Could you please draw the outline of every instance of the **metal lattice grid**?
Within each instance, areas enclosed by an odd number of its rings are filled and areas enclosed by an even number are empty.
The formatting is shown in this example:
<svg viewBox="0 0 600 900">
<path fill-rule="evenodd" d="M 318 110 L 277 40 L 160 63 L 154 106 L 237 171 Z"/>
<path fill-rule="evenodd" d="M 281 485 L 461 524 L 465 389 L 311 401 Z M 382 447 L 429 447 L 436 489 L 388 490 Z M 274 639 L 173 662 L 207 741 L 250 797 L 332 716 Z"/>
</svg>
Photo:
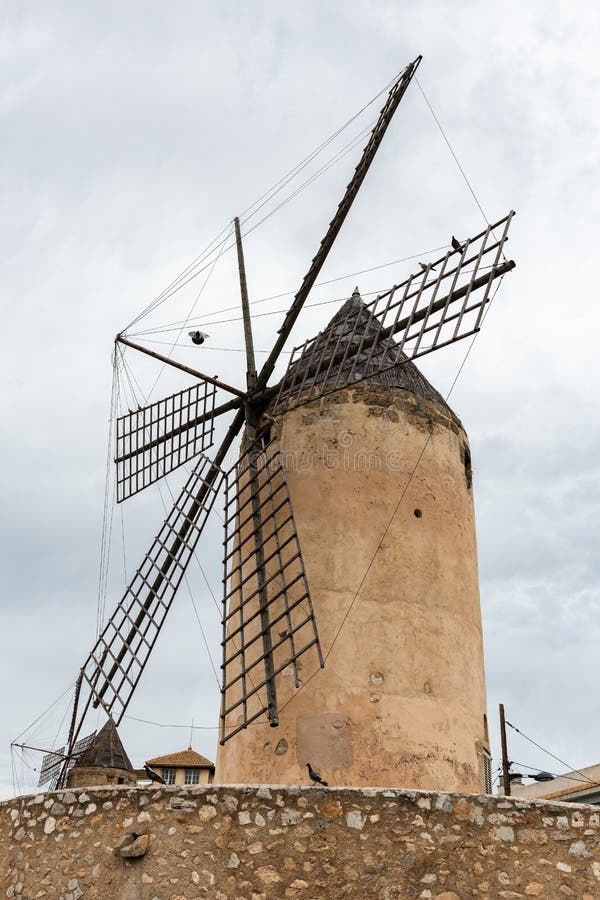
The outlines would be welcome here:
<svg viewBox="0 0 600 900">
<path fill-rule="evenodd" d="M 55 751 L 51 751 L 44 755 L 40 769 L 38 781 L 38 788 L 49 783 L 49 790 L 53 790 L 57 787 L 60 776 L 64 769 L 64 778 L 67 775 L 78 759 L 92 744 L 96 736 L 96 730 L 89 735 L 76 742 L 71 753 L 67 760 L 66 753 L 66 748 L 62 747 Z"/>
<path fill-rule="evenodd" d="M 121 502 L 144 489 L 212 445 L 214 430 L 214 410 L 216 387 L 206 382 L 201 382 L 192 387 L 169 396 L 157 402 L 118 418 L 116 432 L 117 502 Z"/>
<path fill-rule="evenodd" d="M 314 647 L 321 667 L 323 660 L 315 617 L 294 519 L 280 448 L 275 440 L 264 447 L 255 445 L 244 452 L 237 463 L 225 476 L 223 642 L 221 726 L 221 744 L 232 737 L 251 722 L 268 712 L 269 707 L 263 696 L 270 681 L 275 685 L 277 676 L 290 666 L 296 688 L 300 685 L 298 670 L 300 657 Z M 230 721 L 235 714 L 235 725 Z"/>
<path fill-rule="evenodd" d="M 513 268 L 513 262 L 500 262 L 509 227 L 514 213 L 510 214 L 463 243 L 460 250 L 451 249 L 445 255 L 363 306 L 363 314 L 358 315 L 352 304 L 348 304 L 344 314 L 336 318 L 326 330 L 293 351 L 287 371 L 281 382 L 274 409 L 278 414 L 305 403 L 319 395 L 335 391 L 474 334 L 479 330 L 493 280 Z"/>
<path fill-rule="evenodd" d="M 198 540 L 203 530 L 221 485 L 224 472 L 205 456 L 201 456 L 127 590 L 97 641 L 83 668 L 83 676 L 89 687 L 93 706 L 102 706 L 118 725 L 126 709 L 151 652 Z"/>
</svg>

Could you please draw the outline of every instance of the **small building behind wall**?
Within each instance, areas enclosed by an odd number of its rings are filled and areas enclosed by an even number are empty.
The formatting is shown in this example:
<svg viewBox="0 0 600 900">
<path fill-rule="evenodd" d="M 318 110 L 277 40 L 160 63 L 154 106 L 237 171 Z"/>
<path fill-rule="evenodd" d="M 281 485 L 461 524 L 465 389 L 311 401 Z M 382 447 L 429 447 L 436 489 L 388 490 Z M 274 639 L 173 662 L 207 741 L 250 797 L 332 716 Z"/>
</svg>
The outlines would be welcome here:
<svg viewBox="0 0 600 900">
<path fill-rule="evenodd" d="M 530 800 L 547 800 L 600 805 L 600 763 L 578 769 L 554 777 L 551 781 L 526 784 L 521 784 L 511 781 L 511 794 L 515 797 L 520 797 Z"/>
<path fill-rule="evenodd" d="M 185 750 L 147 760 L 145 764 L 149 766 L 163 778 L 166 784 L 177 785 L 211 784 L 214 779 L 215 767 L 213 763 L 190 747 Z"/>
</svg>

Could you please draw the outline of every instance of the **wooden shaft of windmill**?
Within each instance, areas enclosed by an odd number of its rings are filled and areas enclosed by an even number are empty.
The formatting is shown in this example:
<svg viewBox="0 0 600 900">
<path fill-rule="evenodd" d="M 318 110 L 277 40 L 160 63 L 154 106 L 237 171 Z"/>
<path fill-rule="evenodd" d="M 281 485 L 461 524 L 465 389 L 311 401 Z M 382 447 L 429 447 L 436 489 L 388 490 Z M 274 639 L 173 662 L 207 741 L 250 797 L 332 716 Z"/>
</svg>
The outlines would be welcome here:
<svg viewBox="0 0 600 900">
<path fill-rule="evenodd" d="M 245 398 L 245 393 L 242 391 L 221 381 L 215 377 L 208 375 L 140 345 L 133 342 L 121 335 L 117 335 L 114 341 L 137 350 L 142 353 L 193 376 L 201 379 L 241 398 Z"/>
<path fill-rule="evenodd" d="M 247 366 L 247 386 L 249 392 L 254 388 L 257 378 L 251 319 L 248 296 L 246 273 L 241 234 L 239 217 L 235 217 L 234 221 L 238 262 L 243 319 Z"/>
<path fill-rule="evenodd" d="M 218 451 L 190 510 L 167 552 L 160 571 L 155 580 L 148 590 L 148 595 L 122 647 L 101 688 L 94 692 L 94 706 L 98 706 L 125 656 L 152 604 L 159 593 L 163 583 L 167 579 L 180 548 L 203 506 L 204 501 L 219 473 L 220 467 L 245 420 L 244 410 L 239 410 Z M 132 690 L 118 717 L 115 718 L 115 724 L 119 724 L 133 692 Z M 142 673 L 139 671 L 138 680 Z M 73 738 L 76 739 L 78 731 Z"/>
<path fill-rule="evenodd" d="M 248 445 L 248 474 L 251 498 L 254 552 L 255 557 L 262 644 L 263 648 L 267 701 L 267 716 L 270 725 L 275 728 L 278 724 L 277 697 L 276 693 L 271 629 L 268 609 L 269 601 L 266 583 L 266 575 L 260 495 L 259 449 L 257 443 L 258 413 L 248 401 L 245 406 L 246 416 L 246 438 Z M 256 383 L 256 369 L 245 265 L 239 219 L 237 216 L 234 221 L 236 239 L 247 364 L 247 387 L 250 394 Z"/>
<path fill-rule="evenodd" d="M 409 64 L 390 90 L 388 98 L 372 131 L 361 158 L 325 234 L 281 327 L 276 342 L 257 379 L 257 391 L 264 390 L 300 312 L 321 270 L 365 178 L 393 116 L 409 85 L 422 59 L 420 54 L 413 62 Z"/>
</svg>

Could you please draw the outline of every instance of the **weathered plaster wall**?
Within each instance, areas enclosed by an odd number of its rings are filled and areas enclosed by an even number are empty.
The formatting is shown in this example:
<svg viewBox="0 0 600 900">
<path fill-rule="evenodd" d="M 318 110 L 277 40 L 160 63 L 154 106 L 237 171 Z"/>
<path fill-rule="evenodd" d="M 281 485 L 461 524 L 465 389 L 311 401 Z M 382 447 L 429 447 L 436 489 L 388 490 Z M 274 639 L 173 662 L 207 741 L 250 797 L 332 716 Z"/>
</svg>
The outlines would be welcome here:
<svg viewBox="0 0 600 900">
<path fill-rule="evenodd" d="M 485 724 L 486 702 L 473 499 L 466 434 L 446 407 L 397 388 L 360 386 L 318 399 L 283 416 L 277 424 L 287 478 L 326 664 L 322 671 L 312 649 L 302 658 L 299 691 L 288 668 L 277 681 L 281 725 L 276 730 L 260 719 L 218 749 L 216 781 L 223 783 L 298 783 L 304 781 L 307 761 L 336 785 L 372 786 L 377 785 L 476 792 L 481 789 L 478 752 L 487 740 Z M 233 714 L 226 723 L 234 729 L 240 722 Z"/>
<path fill-rule="evenodd" d="M 68 777 L 68 786 L 72 788 L 79 788 L 85 786 L 98 786 L 110 784 L 130 784 L 134 785 L 138 782 L 135 773 L 118 768 L 106 767 L 74 766 L 70 771 Z"/>
<path fill-rule="evenodd" d="M 94 788 L 24 797 L 0 804 L 0 867 L 5 897 L 20 900 L 56 898 L 63 900 L 274 900 L 333 900 L 342 897 L 394 899 L 404 897 L 462 900 L 469 898 L 571 897 L 588 900 L 600 897 L 600 812 L 595 807 L 483 796 L 390 790 L 211 786 L 188 788 Z"/>
</svg>

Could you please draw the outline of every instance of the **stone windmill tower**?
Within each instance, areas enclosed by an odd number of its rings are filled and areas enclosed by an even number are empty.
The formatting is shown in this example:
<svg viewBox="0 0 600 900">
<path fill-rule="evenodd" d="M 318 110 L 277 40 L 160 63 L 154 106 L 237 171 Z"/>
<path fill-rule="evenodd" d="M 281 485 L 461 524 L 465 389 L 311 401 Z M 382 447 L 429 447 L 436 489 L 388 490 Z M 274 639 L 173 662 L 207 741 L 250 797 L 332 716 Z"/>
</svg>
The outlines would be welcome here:
<svg viewBox="0 0 600 900">
<path fill-rule="evenodd" d="M 253 724 L 218 749 L 217 778 L 221 783 L 304 783 L 308 761 L 335 785 L 382 785 L 464 791 L 484 789 L 488 762 L 485 688 L 470 454 L 467 436 L 458 418 L 412 362 L 403 361 L 356 384 L 330 392 L 328 380 L 321 380 L 314 400 L 274 417 L 292 504 L 326 665 L 319 669 L 316 654 L 299 662 L 300 691 L 291 676 L 278 681 L 279 727 L 273 731 L 266 722 Z M 321 370 L 328 370 L 333 347 L 354 341 L 353 355 L 374 323 L 357 290 L 320 336 L 315 352 L 325 352 Z"/>
</svg>

